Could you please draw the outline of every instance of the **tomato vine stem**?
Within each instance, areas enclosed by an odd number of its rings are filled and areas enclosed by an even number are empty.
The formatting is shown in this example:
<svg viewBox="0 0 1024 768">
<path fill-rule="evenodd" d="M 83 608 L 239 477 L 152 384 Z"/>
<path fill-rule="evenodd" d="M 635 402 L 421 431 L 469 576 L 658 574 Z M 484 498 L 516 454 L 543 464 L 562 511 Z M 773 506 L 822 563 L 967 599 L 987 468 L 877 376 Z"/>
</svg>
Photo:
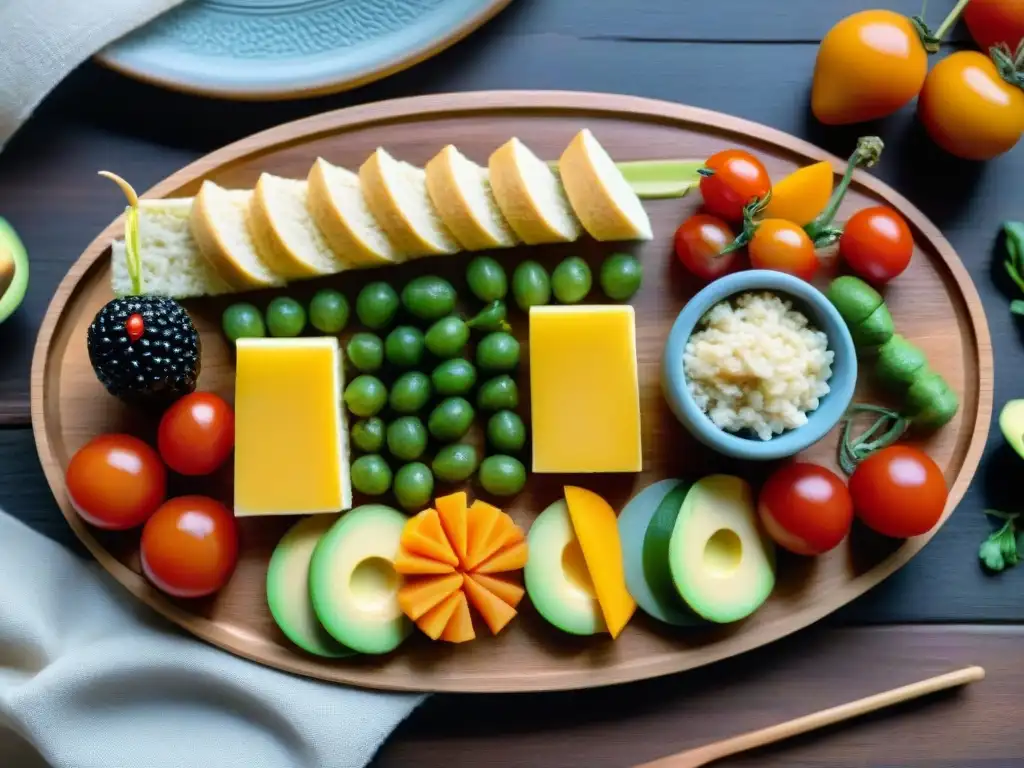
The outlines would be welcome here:
<svg viewBox="0 0 1024 768">
<path fill-rule="evenodd" d="M 860 137 L 854 151 L 850 156 L 844 176 L 833 192 L 826 207 L 818 217 L 806 226 L 805 230 L 817 248 L 824 247 L 837 239 L 842 232 L 841 228 L 833 227 L 832 224 L 849 187 L 855 170 L 860 167 L 869 168 L 876 164 L 880 158 L 885 145 L 880 137 L 874 136 Z"/>
<path fill-rule="evenodd" d="M 920 14 L 911 17 L 911 21 L 916 30 L 927 53 L 933 54 L 938 52 L 943 38 L 956 23 L 970 0 L 959 0 L 934 33 L 927 25 L 924 19 L 927 8 L 927 0 L 924 0 Z"/>
</svg>

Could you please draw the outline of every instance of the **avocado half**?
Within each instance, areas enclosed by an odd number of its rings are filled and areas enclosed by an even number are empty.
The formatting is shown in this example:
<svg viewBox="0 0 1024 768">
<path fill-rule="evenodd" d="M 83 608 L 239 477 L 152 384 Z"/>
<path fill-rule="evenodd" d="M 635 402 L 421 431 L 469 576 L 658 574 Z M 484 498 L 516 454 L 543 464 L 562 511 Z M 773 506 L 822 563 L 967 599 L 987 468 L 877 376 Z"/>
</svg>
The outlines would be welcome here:
<svg viewBox="0 0 1024 768">
<path fill-rule="evenodd" d="M 1017 399 L 1006 402 L 1000 413 L 999 422 L 1000 428 L 1007 442 L 1015 451 L 1019 455 L 1024 459 L 1024 399 Z"/>
<path fill-rule="evenodd" d="M 23 300 L 28 286 L 29 270 L 28 257 L 24 245 L 14 230 L 5 219 L 0 218 L 0 253 L 9 255 L 14 262 L 14 272 L 12 281 L 5 291 L 0 294 L 0 322 L 4 321 L 19 307 Z"/>
</svg>

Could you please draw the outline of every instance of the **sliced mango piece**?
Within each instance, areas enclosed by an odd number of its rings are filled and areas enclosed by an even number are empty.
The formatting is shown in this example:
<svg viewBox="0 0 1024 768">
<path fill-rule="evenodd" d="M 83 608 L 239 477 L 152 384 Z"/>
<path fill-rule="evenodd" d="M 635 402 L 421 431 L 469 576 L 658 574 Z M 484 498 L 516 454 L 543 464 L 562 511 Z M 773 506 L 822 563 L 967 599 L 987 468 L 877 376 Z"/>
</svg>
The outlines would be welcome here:
<svg viewBox="0 0 1024 768">
<path fill-rule="evenodd" d="M 457 573 L 436 576 L 427 576 L 408 580 L 398 591 L 398 601 L 402 610 L 407 616 L 415 621 L 462 587 L 462 575 Z"/>
<path fill-rule="evenodd" d="M 834 173 L 831 163 L 826 160 L 798 169 L 772 186 L 771 199 L 763 214 L 765 218 L 781 218 L 796 224 L 802 227 L 814 220 L 825 208 L 833 190 Z"/>
<path fill-rule="evenodd" d="M 476 635 L 473 627 L 465 592 L 460 590 L 457 594 L 457 604 L 441 636 L 442 641 L 460 643 L 474 640 Z"/>
<path fill-rule="evenodd" d="M 476 567 L 472 572 L 490 574 L 518 570 L 525 567 L 528 557 L 528 547 L 526 542 L 522 541 L 496 553 Z"/>
<path fill-rule="evenodd" d="M 468 512 L 468 555 L 465 567 L 471 570 L 495 551 L 487 548 L 495 526 L 500 524 L 500 520 L 503 514 L 501 510 L 483 501 L 475 500 Z"/>
<path fill-rule="evenodd" d="M 586 489 L 566 485 L 564 490 L 570 518 L 582 551 L 606 625 L 613 638 L 618 636 L 635 611 L 637 605 L 626 588 L 623 558 L 616 515 L 613 509 L 602 497 Z"/>
<path fill-rule="evenodd" d="M 455 567 L 450 564 L 409 552 L 401 547 L 394 561 L 394 567 L 397 573 L 405 575 L 418 575 L 454 573 Z"/>
<path fill-rule="evenodd" d="M 516 615 L 515 609 L 478 583 L 470 575 L 465 575 L 463 590 L 474 608 L 478 611 L 493 634 L 498 634 Z"/>
<path fill-rule="evenodd" d="M 524 588 L 511 577 L 501 577 L 480 573 L 474 573 L 467 576 L 472 580 L 495 595 L 513 608 L 517 606 L 525 594 Z"/>
<path fill-rule="evenodd" d="M 526 536 L 522 529 L 512 520 L 507 513 L 501 516 L 493 528 L 486 547 L 491 552 L 487 556 L 519 542 L 525 541 Z"/>
<path fill-rule="evenodd" d="M 461 563 L 465 564 L 467 557 L 468 527 L 467 504 L 467 496 L 465 492 L 459 492 L 437 498 L 435 504 L 443 528 L 448 540 Z"/>
<path fill-rule="evenodd" d="M 459 604 L 459 600 L 462 595 L 461 591 L 454 591 L 440 603 L 420 617 L 416 623 L 419 629 L 434 640 L 439 639 Z"/>
<path fill-rule="evenodd" d="M 422 512 L 410 519 L 403 530 L 400 544 L 411 553 L 440 561 L 455 566 L 459 565 L 459 561 L 447 538 L 441 525 L 437 511 L 431 508 Z"/>
</svg>

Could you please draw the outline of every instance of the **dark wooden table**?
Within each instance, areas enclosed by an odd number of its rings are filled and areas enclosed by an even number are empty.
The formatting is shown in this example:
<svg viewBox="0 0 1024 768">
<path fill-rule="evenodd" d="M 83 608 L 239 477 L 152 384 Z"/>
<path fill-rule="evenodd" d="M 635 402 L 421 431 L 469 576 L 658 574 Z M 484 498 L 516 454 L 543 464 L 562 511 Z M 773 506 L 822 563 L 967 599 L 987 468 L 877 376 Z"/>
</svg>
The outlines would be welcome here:
<svg viewBox="0 0 1024 768">
<path fill-rule="evenodd" d="M 889 146 L 877 173 L 926 211 L 958 250 L 979 289 L 988 314 L 996 359 L 996 406 L 1024 393 L 1021 328 L 1007 311 L 1009 288 L 1001 278 L 997 233 L 1003 219 L 1024 219 L 1024 148 L 984 166 L 960 162 L 934 149 L 907 110 L 871 128 L 823 129 L 808 114 L 808 89 L 818 42 L 830 25 L 849 12 L 878 5 L 916 14 L 919 0 L 776 0 L 519 0 L 481 31 L 425 64 L 369 87 L 335 97 L 275 104 L 236 104 L 162 92 L 87 63 L 58 88 L 0 156 L 0 211 L 24 237 L 32 260 L 31 288 L 22 309 L 0 328 L 0 506 L 47 535 L 79 550 L 52 499 L 36 458 L 29 422 L 28 375 L 34 336 L 58 281 L 92 238 L 121 211 L 95 170 L 113 168 L 144 189 L 191 160 L 225 143 L 278 123 L 332 108 L 398 96 L 455 90 L 545 88 L 610 91 L 660 98 L 732 113 L 802 136 L 845 157 L 858 134 L 880 132 Z M 945 766 L 949 768 L 1024 765 L 1024 666 L 1024 569 L 990 578 L 977 566 L 976 549 L 989 529 L 984 508 L 1024 508 L 1013 481 L 1023 467 L 993 429 L 978 477 L 953 517 L 919 557 L 884 584 L 817 627 L 752 654 L 693 673 L 614 689 L 549 695 L 433 698 L 396 733 L 378 758 L 378 765 L 624 766 L 974 662 L 988 668 L 988 680 L 967 690 L 726 763 L 738 766 Z M 953 2 L 935 0 L 930 10 L 939 17 Z M 946 52 L 965 42 L 958 32 Z"/>
</svg>

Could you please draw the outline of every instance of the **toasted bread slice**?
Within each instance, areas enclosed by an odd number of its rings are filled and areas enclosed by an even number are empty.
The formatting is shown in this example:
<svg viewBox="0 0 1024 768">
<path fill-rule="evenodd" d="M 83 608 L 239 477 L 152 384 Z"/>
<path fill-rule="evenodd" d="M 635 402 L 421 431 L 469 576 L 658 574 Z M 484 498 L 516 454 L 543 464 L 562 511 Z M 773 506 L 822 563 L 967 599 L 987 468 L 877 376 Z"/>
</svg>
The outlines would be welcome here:
<svg viewBox="0 0 1024 768">
<path fill-rule="evenodd" d="M 606 151 L 588 129 L 583 129 L 572 140 L 561 156 L 558 167 L 561 180 L 573 209 L 586 231 L 598 241 L 635 240 L 648 240 L 653 238 L 650 220 L 640 200 Z"/>
<path fill-rule="evenodd" d="M 248 225 L 248 211 L 253 193 L 249 190 L 227 190 L 210 181 L 204 181 L 194 200 L 190 216 L 190 222 L 192 233 L 203 255 L 223 279 L 236 290 L 247 290 L 284 284 L 283 277 L 273 272 L 264 256 L 257 250 Z"/>
<path fill-rule="evenodd" d="M 518 237 L 506 221 L 494 197 L 490 184 L 488 171 L 467 158 L 454 145 L 448 145 L 425 165 L 427 188 L 431 199 L 442 220 L 464 249 L 472 251 L 514 246 L 518 241 Z"/>
<path fill-rule="evenodd" d="M 194 198 L 140 199 L 138 207 L 141 279 L 141 289 L 144 294 L 181 298 L 223 294 L 232 290 L 202 254 L 192 234 L 189 220 Z M 112 290 L 116 297 L 132 294 L 132 286 L 127 266 L 124 240 L 117 240 L 112 244 L 111 267 Z"/>
<path fill-rule="evenodd" d="M 346 169 L 334 165 L 319 157 L 312 166 L 307 178 L 308 188 L 307 204 L 313 220 L 332 249 L 355 267 L 384 265 L 400 261 L 402 256 L 376 220 L 365 200 L 358 175 Z"/>
<path fill-rule="evenodd" d="M 392 242 L 405 257 L 410 258 L 422 256 L 451 254 L 460 251 L 460 245 L 443 223 L 431 200 L 427 188 L 425 171 L 395 159 L 382 148 L 378 148 L 360 168 L 359 176 L 366 201 L 372 213 Z"/>
<path fill-rule="evenodd" d="M 258 251 L 263 254 L 272 270 L 286 279 L 305 278 L 338 273 L 349 265 L 333 251 L 314 221 L 307 206 L 307 181 L 285 178 L 262 172 L 255 188 L 249 207 L 249 227 Z"/>
<path fill-rule="evenodd" d="M 561 183 L 553 171 L 517 138 L 512 138 L 493 153 L 489 160 L 490 183 L 496 200 L 505 218 L 522 241 L 528 244 L 536 244 L 574 241 L 581 235 L 581 226 L 571 207 Z"/>
</svg>

